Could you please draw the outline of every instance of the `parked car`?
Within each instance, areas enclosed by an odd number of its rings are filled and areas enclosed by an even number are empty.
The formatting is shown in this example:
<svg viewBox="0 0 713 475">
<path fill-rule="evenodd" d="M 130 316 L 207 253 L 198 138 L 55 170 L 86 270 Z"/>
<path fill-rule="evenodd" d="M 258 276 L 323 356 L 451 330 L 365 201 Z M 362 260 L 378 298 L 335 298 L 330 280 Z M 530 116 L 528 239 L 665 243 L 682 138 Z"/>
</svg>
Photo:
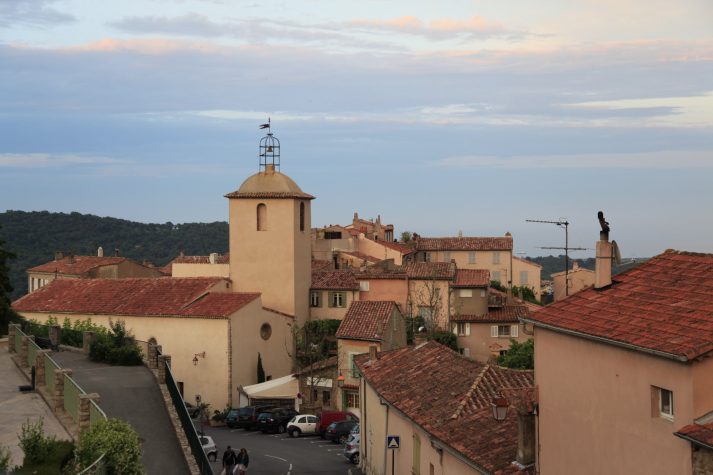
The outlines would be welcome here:
<svg viewBox="0 0 713 475">
<path fill-rule="evenodd" d="M 352 464 L 358 465 L 360 460 L 359 446 L 360 444 L 360 435 L 352 433 L 349 439 L 347 440 L 344 451 L 344 455 Z"/>
<path fill-rule="evenodd" d="M 193 404 L 184 401 L 188 413 L 191 418 L 194 418 L 198 416 L 200 412 L 200 408 L 193 405 Z"/>
<path fill-rule="evenodd" d="M 358 423 L 351 429 L 350 434 L 354 434 L 359 435 L 360 433 L 360 424 Z"/>
<path fill-rule="evenodd" d="M 332 423 L 328 428 L 325 434 L 325 438 L 334 442 L 344 444 L 348 439 L 350 435 L 350 432 L 357 422 L 352 420 L 342 421 Z"/>
<path fill-rule="evenodd" d="M 326 431 L 329 425 L 334 422 L 349 420 L 352 421 L 358 421 L 358 418 L 353 414 L 349 412 L 341 411 L 326 411 L 319 415 L 320 420 L 319 427 L 320 437 L 324 439 Z"/>
<path fill-rule="evenodd" d="M 236 422 L 234 423 L 234 427 L 243 428 L 247 430 L 253 430 L 258 427 L 258 423 L 257 419 L 260 413 L 273 408 L 272 406 L 247 406 L 239 408 Z"/>
<path fill-rule="evenodd" d="M 292 418 L 287 425 L 287 431 L 291 437 L 298 437 L 301 435 L 308 435 L 317 433 L 319 425 L 319 419 L 316 415 L 307 414 L 305 415 L 297 415 Z"/>
<path fill-rule="evenodd" d="M 237 427 L 239 414 L 240 410 L 238 409 L 231 409 L 228 413 L 225 420 L 226 424 L 229 428 L 233 428 Z"/>
<path fill-rule="evenodd" d="M 217 458 L 217 447 L 213 440 L 211 436 L 199 436 L 200 441 L 203 449 L 205 453 L 210 461 L 215 462 Z"/>
<path fill-rule="evenodd" d="M 289 422 L 294 416 L 298 414 L 294 409 L 284 408 L 275 408 L 259 413 L 257 420 L 257 425 L 263 433 L 271 432 L 284 433 Z"/>
</svg>

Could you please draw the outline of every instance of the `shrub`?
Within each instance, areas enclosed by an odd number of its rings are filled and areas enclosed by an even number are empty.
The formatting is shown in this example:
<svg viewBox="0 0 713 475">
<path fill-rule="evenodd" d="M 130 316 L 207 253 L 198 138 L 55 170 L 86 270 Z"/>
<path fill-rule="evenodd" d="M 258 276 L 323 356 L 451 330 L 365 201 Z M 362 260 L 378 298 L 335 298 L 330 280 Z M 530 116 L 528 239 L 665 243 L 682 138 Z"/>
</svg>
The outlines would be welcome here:
<svg viewBox="0 0 713 475">
<path fill-rule="evenodd" d="M 125 328 L 123 320 L 115 323 L 110 322 L 111 332 L 101 332 L 96 334 L 95 338 L 90 346 L 89 357 L 92 361 L 103 362 L 113 365 L 122 365 L 126 366 L 142 364 L 142 350 L 137 346 L 129 333 Z"/>
<path fill-rule="evenodd" d="M 125 366 L 138 365 L 142 365 L 142 352 L 140 348 L 133 344 L 130 346 L 126 346 L 110 349 L 108 356 L 108 363 L 112 365 L 121 365 Z"/>
<path fill-rule="evenodd" d="M 10 468 L 11 455 L 9 450 L 5 445 L 0 445 L 0 473 L 9 472 Z"/>
<path fill-rule="evenodd" d="M 534 339 L 528 339 L 525 343 L 520 343 L 513 339 L 511 339 L 511 345 L 509 350 L 498 358 L 498 364 L 509 368 L 518 369 L 534 369 Z"/>
<path fill-rule="evenodd" d="M 44 421 L 41 416 L 37 421 L 33 423 L 28 419 L 23 424 L 19 436 L 20 446 L 24 454 L 24 464 L 37 464 L 47 459 L 55 442 L 55 437 L 46 437 L 44 434 Z"/>
<path fill-rule="evenodd" d="M 89 430 L 83 434 L 77 451 L 77 462 L 79 471 L 91 465 L 96 459 L 105 454 L 104 461 L 107 475 L 135 475 L 144 473 L 141 463 L 141 450 L 138 435 L 128 423 L 115 418 L 99 422 Z"/>
<path fill-rule="evenodd" d="M 457 338 L 452 332 L 442 331 L 434 331 L 429 337 L 429 339 L 434 340 L 450 348 L 455 351 L 458 351 Z"/>
<path fill-rule="evenodd" d="M 223 411 L 215 410 L 213 416 L 210 418 L 213 420 L 219 422 L 225 421 L 230 410 L 230 406 L 228 404 Z"/>
</svg>

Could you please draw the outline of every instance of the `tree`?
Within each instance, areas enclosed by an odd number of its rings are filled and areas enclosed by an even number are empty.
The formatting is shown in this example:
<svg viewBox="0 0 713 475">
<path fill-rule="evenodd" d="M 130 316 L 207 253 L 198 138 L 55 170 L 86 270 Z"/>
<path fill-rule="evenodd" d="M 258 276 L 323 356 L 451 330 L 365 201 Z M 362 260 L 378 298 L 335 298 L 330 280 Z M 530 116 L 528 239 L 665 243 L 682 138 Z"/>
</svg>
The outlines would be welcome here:
<svg viewBox="0 0 713 475">
<path fill-rule="evenodd" d="M 119 419 L 113 418 L 100 421 L 89 430 L 82 434 L 77 452 L 79 469 L 86 469 L 104 453 L 104 461 L 107 475 L 139 475 L 144 473 L 141 461 L 141 450 L 138 435 L 129 424 Z"/>
<path fill-rule="evenodd" d="M 10 305 L 11 301 L 10 298 L 13 288 L 10 282 L 10 270 L 8 260 L 16 258 L 16 255 L 4 249 L 5 241 L 0 238 L 0 335 L 5 335 L 8 331 L 8 323 L 20 322 L 20 317 L 13 311 Z"/>
<path fill-rule="evenodd" d="M 294 346 L 295 350 L 292 354 L 288 349 L 288 354 L 293 358 L 296 368 L 296 372 L 302 375 L 307 387 L 307 403 L 311 406 L 314 402 L 314 388 L 325 384 L 333 376 L 324 376 L 325 368 L 315 369 L 314 365 L 328 358 L 332 352 L 336 352 L 337 347 L 335 334 L 341 323 L 339 319 L 325 319 L 321 320 L 308 320 L 302 328 L 296 324 L 292 326 Z"/>
<path fill-rule="evenodd" d="M 520 343 L 513 339 L 511 339 L 511 345 L 509 350 L 498 358 L 498 363 L 499 365 L 514 369 L 534 369 L 534 339 L 528 339 L 525 343 Z"/>
<path fill-rule="evenodd" d="M 409 231 L 403 231 L 401 234 L 401 241 L 404 242 L 409 242 L 412 240 L 413 234 Z"/>
<path fill-rule="evenodd" d="M 265 382 L 266 378 L 264 369 L 262 364 L 261 355 L 262 354 L 258 353 L 257 370 L 257 383 L 261 383 Z"/>
</svg>

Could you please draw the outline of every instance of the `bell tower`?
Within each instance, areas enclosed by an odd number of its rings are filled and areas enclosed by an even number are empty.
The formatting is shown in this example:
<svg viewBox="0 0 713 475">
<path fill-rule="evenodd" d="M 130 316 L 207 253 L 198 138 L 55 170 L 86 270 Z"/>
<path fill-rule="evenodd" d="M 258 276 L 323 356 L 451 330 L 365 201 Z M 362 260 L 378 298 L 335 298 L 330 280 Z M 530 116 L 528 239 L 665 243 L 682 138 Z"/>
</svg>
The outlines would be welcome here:
<svg viewBox="0 0 713 475">
<path fill-rule="evenodd" d="M 224 196 L 229 199 L 229 219 L 230 277 L 233 283 L 233 290 L 239 292 L 261 292 L 263 306 L 294 316 L 299 325 L 303 325 L 309 314 L 308 302 L 311 276 L 311 201 L 315 197 L 306 193 L 288 176 L 280 172 L 280 142 L 271 131 L 270 122 L 260 127 L 269 131 L 259 142 L 259 171 L 245 180 L 238 190 Z"/>
</svg>

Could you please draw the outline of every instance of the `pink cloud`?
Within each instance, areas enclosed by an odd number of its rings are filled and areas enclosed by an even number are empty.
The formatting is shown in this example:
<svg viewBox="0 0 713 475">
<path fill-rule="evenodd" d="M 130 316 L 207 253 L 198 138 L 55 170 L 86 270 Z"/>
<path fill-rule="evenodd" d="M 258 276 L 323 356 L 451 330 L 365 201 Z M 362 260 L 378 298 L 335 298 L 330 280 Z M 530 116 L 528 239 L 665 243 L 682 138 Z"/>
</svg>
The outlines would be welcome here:
<svg viewBox="0 0 713 475">
<path fill-rule="evenodd" d="M 368 29 L 374 31 L 394 32 L 425 36 L 433 38 L 437 37 L 444 38 L 450 36 L 522 36 L 522 33 L 507 29 L 499 23 L 491 22 L 480 16 L 473 16 L 464 20 L 459 20 L 447 18 L 434 20 L 426 24 L 416 16 L 404 16 L 388 20 L 358 19 L 352 20 L 349 24 L 354 27 Z"/>
</svg>

